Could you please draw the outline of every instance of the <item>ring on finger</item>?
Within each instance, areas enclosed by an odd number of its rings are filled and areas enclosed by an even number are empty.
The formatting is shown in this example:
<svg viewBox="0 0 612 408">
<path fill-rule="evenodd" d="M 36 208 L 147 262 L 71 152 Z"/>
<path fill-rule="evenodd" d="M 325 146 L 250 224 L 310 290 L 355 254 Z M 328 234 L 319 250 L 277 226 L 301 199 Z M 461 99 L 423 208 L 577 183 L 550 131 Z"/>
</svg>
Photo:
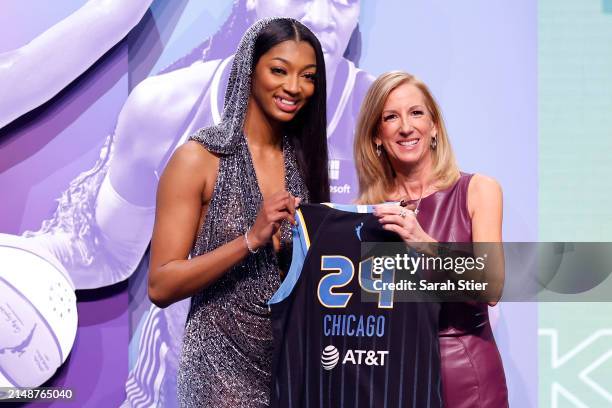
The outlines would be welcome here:
<svg viewBox="0 0 612 408">
<path fill-rule="evenodd" d="M 407 214 L 408 214 L 408 210 L 404 208 L 402 208 L 399 213 L 399 214 L 402 218 L 406 218 Z"/>
</svg>

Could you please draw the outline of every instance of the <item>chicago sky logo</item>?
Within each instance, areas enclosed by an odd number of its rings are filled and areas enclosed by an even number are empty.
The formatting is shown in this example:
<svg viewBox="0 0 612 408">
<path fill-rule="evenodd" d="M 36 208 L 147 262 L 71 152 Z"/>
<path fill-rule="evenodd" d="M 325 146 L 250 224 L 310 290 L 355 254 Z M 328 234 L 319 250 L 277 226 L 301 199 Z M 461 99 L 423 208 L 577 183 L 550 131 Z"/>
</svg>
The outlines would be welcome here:
<svg viewBox="0 0 612 408">
<path fill-rule="evenodd" d="M 330 370 L 334 368 L 337 364 L 339 360 L 340 355 L 338 349 L 332 345 L 329 345 L 323 350 L 321 358 L 321 363 L 324 370 Z"/>
<path fill-rule="evenodd" d="M 355 227 L 355 232 L 360 242 L 361 240 L 362 242 L 361 235 L 361 230 L 364 224 L 362 221 L 360 224 Z"/>
</svg>

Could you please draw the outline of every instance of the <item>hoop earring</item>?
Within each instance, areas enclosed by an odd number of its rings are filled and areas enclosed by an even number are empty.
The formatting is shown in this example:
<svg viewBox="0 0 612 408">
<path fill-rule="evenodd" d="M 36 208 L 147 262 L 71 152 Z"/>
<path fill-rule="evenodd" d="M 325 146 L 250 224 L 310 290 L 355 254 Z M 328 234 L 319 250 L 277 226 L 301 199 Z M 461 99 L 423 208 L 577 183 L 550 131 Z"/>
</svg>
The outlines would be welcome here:
<svg viewBox="0 0 612 408">
<path fill-rule="evenodd" d="M 437 146 L 437 136 L 433 136 L 431 141 L 430 146 L 432 150 L 436 150 Z"/>
<path fill-rule="evenodd" d="M 380 157 L 382 153 L 382 151 L 381 144 L 376 144 L 376 153 L 378 157 Z"/>
</svg>

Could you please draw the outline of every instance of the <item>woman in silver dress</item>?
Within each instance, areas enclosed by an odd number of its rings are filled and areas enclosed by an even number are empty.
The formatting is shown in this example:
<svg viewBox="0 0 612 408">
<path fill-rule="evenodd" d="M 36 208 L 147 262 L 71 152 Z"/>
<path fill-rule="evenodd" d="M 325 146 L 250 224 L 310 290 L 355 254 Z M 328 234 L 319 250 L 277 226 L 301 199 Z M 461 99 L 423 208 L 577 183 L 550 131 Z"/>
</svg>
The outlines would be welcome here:
<svg viewBox="0 0 612 408">
<path fill-rule="evenodd" d="M 160 178 L 149 273 L 149 296 L 156 305 L 163 307 L 191 296 L 191 306 L 186 326 L 178 377 L 178 395 L 181 406 L 250 407 L 268 406 L 269 391 L 272 337 L 267 301 L 280 284 L 281 272 L 288 264 L 286 255 L 295 208 L 301 200 L 329 201 L 329 184 L 327 170 L 325 67 L 321 47 L 313 32 L 294 19 L 275 18 L 258 21 L 244 35 L 233 61 L 221 124 L 201 130 L 175 152 Z"/>
</svg>

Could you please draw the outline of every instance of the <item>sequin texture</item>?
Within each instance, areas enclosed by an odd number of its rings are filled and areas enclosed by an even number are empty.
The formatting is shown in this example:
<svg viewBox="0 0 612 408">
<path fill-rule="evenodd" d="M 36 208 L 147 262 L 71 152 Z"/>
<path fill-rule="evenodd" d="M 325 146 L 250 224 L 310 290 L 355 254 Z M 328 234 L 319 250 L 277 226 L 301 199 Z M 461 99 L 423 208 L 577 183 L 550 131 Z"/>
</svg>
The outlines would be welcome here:
<svg viewBox="0 0 612 408">
<path fill-rule="evenodd" d="M 212 285 L 192 297 L 186 325 L 178 375 L 178 398 L 182 407 L 266 407 L 269 402 L 272 341 L 272 332 L 267 302 L 280 285 L 279 266 L 272 246 L 268 245 L 255 254 L 251 254 Z M 263 200 L 246 140 L 242 131 L 250 87 L 250 77 L 254 43 L 258 34 L 272 19 L 265 19 L 254 24 L 243 37 L 233 62 L 228 88 L 225 95 L 225 109 L 219 125 L 203 129 L 190 138 L 204 145 L 207 149 L 220 155 L 217 179 L 208 211 L 191 253 L 192 257 L 208 252 L 242 235 L 254 222 Z M 296 196 L 308 201 L 308 193 L 299 171 L 290 138 L 283 137 L 286 189 Z M 286 250 L 291 238 L 290 225 L 285 221 L 281 227 L 281 250 Z"/>
</svg>

